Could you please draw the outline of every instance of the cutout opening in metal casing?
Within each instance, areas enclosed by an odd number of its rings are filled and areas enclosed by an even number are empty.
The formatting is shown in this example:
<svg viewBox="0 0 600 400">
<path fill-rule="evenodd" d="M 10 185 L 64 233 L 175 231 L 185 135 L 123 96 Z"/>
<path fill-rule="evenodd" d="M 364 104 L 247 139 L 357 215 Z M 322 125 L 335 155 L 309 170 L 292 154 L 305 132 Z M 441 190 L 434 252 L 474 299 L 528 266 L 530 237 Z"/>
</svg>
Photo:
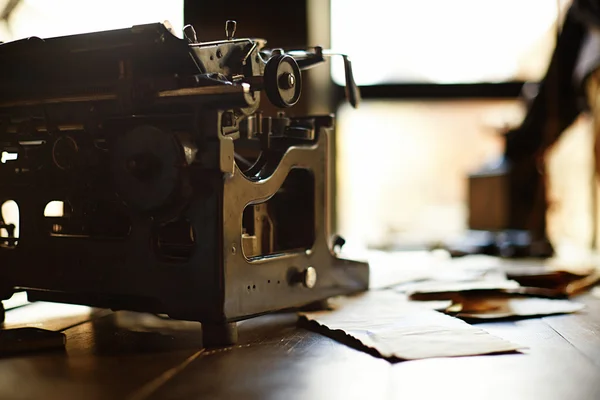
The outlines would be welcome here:
<svg viewBox="0 0 600 400">
<path fill-rule="evenodd" d="M 64 214 L 64 202 L 62 201 L 52 201 L 46 204 L 44 211 L 44 217 L 62 217 Z"/>
<path fill-rule="evenodd" d="M 281 253 L 305 251 L 312 248 L 315 240 L 315 205 L 314 177 L 309 170 L 296 168 L 291 170 L 288 176 L 277 193 L 266 202 L 248 205 L 244 210 L 242 224 L 242 248 L 244 256 L 248 259 Z"/>
<path fill-rule="evenodd" d="M 0 247 L 13 248 L 18 245 L 20 222 L 20 212 L 18 204 L 13 200 L 8 200 L 1 204 L 0 213 Z"/>
</svg>

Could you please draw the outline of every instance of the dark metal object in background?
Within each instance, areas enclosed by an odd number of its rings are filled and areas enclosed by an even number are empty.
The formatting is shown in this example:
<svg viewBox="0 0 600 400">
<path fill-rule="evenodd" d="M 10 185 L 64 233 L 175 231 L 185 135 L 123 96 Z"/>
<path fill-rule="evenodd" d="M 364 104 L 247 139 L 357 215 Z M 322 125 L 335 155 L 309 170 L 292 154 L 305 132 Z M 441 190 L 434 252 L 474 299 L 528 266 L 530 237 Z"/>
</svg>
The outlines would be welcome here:
<svg viewBox="0 0 600 400">
<path fill-rule="evenodd" d="M 7 23 L 9 23 L 10 18 L 12 14 L 20 3 L 23 1 L 21 0 L 8 0 L 4 7 L 0 13 L 0 21 L 4 21 Z"/>
<path fill-rule="evenodd" d="M 290 117 L 282 113 L 268 117 L 259 112 L 260 90 L 266 90 L 270 100 L 280 107 L 293 106 L 300 95 L 302 67 L 292 53 L 266 50 L 264 39 L 234 39 L 235 23 L 226 22 L 227 41 L 201 42 L 192 27 L 186 27 L 184 40 L 178 39 L 162 24 L 136 26 L 132 28 L 58 38 L 18 41 L 0 45 L 0 151 L 18 155 L 16 159 L 0 164 L 0 204 L 11 199 L 18 204 L 20 216 L 19 235 L 0 235 L 0 298 L 8 298 L 16 290 L 26 290 L 30 299 L 53 301 L 164 314 L 174 318 L 202 321 L 210 343 L 235 341 L 235 321 L 271 311 L 302 306 L 335 295 L 367 289 L 368 265 L 336 257 L 329 223 L 332 215 L 330 137 L 335 123 L 332 116 Z M 45 207 L 52 201 L 61 201 L 65 207 L 61 216 L 45 215 Z"/>
<path fill-rule="evenodd" d="M 8 0 L 4 6 L 0 11 L 0 23 L 4 22 L 8 31 L 11 31 L 10 23 L 10 19 L 18 5 L 21 4 L 22 0 Z M 0 40 L 0 45 L 4 42 Z"/>
<path fill-rule="evenodd" d="M 553 251 L 546 234 L 546 215 L 547 211 L 546 180 L 543 158 L 546 151 L 551 148 L 565 130 L 587 106 L 584 90 L 585 80 L 600 64 L 600 40 L 592 40 L 597 34 L 598 8 L 595 1 L 576 0 L 568 12 L 560 34 L 557 33 L 557 43 L 546 75 L 540 84 L 537 96 L 531 101 L 526 117 L 519 127 L 507 133 L 504 159 L 493 168 L 485 168 L 469 176 L 469 209 L 470 213 L 469 228 L 490 231 L 493 237 L 496 233 L 513 239 L 503 241 L 505 249 L 498 245 L 495 238 L 481 242 L 476 248 L 485 253 L 515 255 L 550 256 Z M 527 240 L 516 240 L 526 236 Z"/>
</svg>

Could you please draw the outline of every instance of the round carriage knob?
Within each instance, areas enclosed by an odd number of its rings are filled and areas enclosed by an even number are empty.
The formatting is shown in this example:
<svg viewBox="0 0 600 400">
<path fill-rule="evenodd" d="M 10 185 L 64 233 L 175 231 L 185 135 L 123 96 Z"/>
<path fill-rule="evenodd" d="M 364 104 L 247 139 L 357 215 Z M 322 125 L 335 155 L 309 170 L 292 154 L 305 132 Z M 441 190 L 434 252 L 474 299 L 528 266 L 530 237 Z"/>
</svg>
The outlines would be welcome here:
<svg viewBox="0 0 600 400">
<path fill-rule="evenodd" d="M 236 29 L 237 24 L 235 20 L 227 20 L 225 26 L 225 28 L 226 36 L 228 40 L 233 40 Z"/>
<path fill-rule="evenodd" d="M 273 105 L 280 108 L 286 108 L 295 105 L 299 100 L 301 93 L 302 85 L 300 68 L 294 58 L 285 54 L 275 54 L 267 61 L 264 72 L 264 79 L 265 89 L 267 96 Z"/>
</svg>

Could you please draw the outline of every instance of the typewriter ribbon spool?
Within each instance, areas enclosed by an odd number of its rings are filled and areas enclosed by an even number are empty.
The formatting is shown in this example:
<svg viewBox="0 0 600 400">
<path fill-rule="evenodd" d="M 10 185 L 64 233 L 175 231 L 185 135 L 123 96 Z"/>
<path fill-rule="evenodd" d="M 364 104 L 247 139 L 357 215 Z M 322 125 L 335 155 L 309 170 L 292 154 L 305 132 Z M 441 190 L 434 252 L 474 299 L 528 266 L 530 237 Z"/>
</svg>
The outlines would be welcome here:
<svg viewBox="0 0 600 400">
<path fill-rule="evenodd" d="M 144 125 L 135 128 L 128 132 L 117 140 L 114 150 L 113 163 L 113 174 L 118 192 L 122 199 L 131 207 L 142 212 L 154 212 L 177 201 L 176 198 L 184 182 L 184 168 L 187 164 L 184 148 L 176 136 L 157 127 L 149 125 Z"/>
</svg>

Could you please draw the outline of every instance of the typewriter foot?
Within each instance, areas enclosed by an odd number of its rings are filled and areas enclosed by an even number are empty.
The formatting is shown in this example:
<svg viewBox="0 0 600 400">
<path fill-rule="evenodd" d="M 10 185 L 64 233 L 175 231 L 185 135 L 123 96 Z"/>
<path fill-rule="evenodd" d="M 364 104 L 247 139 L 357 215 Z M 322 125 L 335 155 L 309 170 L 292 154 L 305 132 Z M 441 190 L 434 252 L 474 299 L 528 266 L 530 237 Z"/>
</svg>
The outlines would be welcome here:
<svg viewBox="0 0 600 400">
<path fill-rule="evenodd" d="M 203 342 L 204 347 L 218 347 L 232 345 L 238 342 L 238 332 L 236 322 L 231 322 L 229 323 L 216 323 L 218 324 L 206 323 L 202 323 Z"/>
<path fill-rule="evenodd" d="M 329 304 L 329 300 L 327 299 L 323 299 L 325 300 L 321 300 L 310 303 L 304 306 L 299 309 L 301 311 L 310 312 L 319 311 L 330 310 L 331 308 Z"/>
</svg>

